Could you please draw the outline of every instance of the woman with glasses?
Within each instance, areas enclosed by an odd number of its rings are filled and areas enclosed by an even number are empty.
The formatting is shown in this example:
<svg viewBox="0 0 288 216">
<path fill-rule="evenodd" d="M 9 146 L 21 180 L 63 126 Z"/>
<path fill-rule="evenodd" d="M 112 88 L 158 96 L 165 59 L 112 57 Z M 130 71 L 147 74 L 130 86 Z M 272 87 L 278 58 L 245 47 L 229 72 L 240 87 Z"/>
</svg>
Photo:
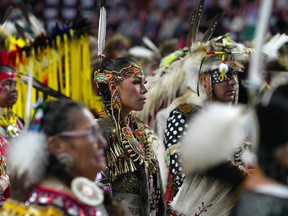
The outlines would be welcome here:
<svg viewBox="0 0 288 216">
<path fill-rule="evenodd" d="M 132 111 L 138 111 L 142 110 L 145 103 L 147 90 L 145 86 L 145 78 L 141 67 L 135 62 L 128 58 L 116 58 L 104 62 L 100 69 L 96 71 L 95 78 L 101 94 L 103 98 L 104 110 L 98 121 L 100 126 L 104 131 L 104 136 L 107 140 L 108 146 L 105 150 L 105 154 L 107 166 L 99 180 L 109 188 L 115 200 L 122 204 L 126 216 L 133 215 L 139 215 L 143 216 L 154 215 L 165 215 L 165 209 L 160 172 L 157 159 L 153 151 L 152 146 L 153 140 L 151 136 L 153 132 L 146 126 L 137 119 L 133 117 Z"/>
<path fill-rule="evenodd" d="M 70 100 L 56 100 L 42 103 L 36 110 L 34 117 L 27 132 L 17 139 L 8 147 L 7 163 L 11 180 L 12 193 L 11 198 L 3 207 L 1 215 L 80 215 L 91 216 L 108 214 L 103 204 L 104 200 L 104 195 L 103 190 L 94 183 L 97 173 L 104 169 L 106 165 L 104 155 L 104 149 L 106 146 L 106 142 L 100 133 L 98 125 L 90 111 L 80 103 Z"/>
</svg>

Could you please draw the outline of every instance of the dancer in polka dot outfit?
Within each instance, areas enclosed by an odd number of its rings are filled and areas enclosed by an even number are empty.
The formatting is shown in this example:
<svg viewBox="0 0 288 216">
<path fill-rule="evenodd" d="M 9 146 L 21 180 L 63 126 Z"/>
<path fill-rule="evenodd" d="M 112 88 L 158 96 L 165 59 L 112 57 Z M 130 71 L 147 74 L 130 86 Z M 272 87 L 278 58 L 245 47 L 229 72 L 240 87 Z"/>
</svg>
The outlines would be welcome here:
<svg viewBox="0 0 288 216">
<path fill-rule="evenodd" d="M 169 105 L 157 112 L 156 116 L 152 117 L 156 120 L 153 124 L 156 122 L 156 130 L 159 136 L 163 138 L 165 150 L 165 154 L 168 170 L 167 174 L 168 178 L 164 185 L 166 185 L 165 198 L 168 209 L 168 215 L 175 215 L 170 204 L 174 200 L 185 179 L 184 167 L 181 161 L 179 151 L 180 153 L 181 140 L 186 132 L 188 127 L 197 113 L 201 112 L 207 105 L 216 102 L 220 102 L 229 105 L 238 103 L 238 73 L 243 72 L 244 68 L 242 64 L 238 60 L 240 55 L 244 55 L 240 52 L 236 43 L 230 39 L 228 35 L 224 35 L 213 39 L 205 43 L 197 43 L 185 56 L 178 59 L 171 63 L 169 67 L 163 69 L 161 78 L 159 82 L 150 88 L 147 94 L 147 102 L 142 113 L 145 121 L 145 113 L 150 113 L 165 103 Z M 235 155 L 230 156 L 234 160 L 231 169 L 238 173 L 238 165 L 242 166 L 239 154 L 239 149 L 235 149 Z M 231 171 L 229 164 L 226 170 Z M 240 171 L 239 181 L 242 179 Z M 160 171 L 165 174 L 165 169 Z M 154 91 L 158 93 L 153 95 Z M 220 176 L 222 172 L 218 172 Z M 236 185 L 240 182 L 236 182 Z"/>
<path fill-rule="evenodd" d="M 226 77 L 222 80 L 220 76 L 221 73 L 218 68 L 213 69 L 209 69 L 206 71 L 201 71 L 202 80 L 205 83 L 201 83 L 202 92 L 197 101 L 190 100 L 188 96 L 188 100 L 183 100 L 175 99 L 181 101 L 174 110 L 172 110 L 167 120 L 165 134 L 164 142 L 166 150 L 169 168 L 170 176 L 170 181 L 168 184 L 168 193 L 174 197 L 178 191 L 182 184 L 185 176 L 183 172 L 181 161 L 179 158 L 179 148 L 181 144 L 181 139 L 184 134 L 185 136 L 185 131 L 193 117 L 207 102 L 217 101 L 225 103 L 235 103 L 237 99 L 238 88 L 237 73 L 238 72 L 243 70 L 243 67 L 235 68 L 229 67 L 229 72 L 226 73 Z M 197 93 L 187 89 L 192 98 L 197 97 Z M 176 105 L 172 103 L 173 107 Z"/>
</svg>

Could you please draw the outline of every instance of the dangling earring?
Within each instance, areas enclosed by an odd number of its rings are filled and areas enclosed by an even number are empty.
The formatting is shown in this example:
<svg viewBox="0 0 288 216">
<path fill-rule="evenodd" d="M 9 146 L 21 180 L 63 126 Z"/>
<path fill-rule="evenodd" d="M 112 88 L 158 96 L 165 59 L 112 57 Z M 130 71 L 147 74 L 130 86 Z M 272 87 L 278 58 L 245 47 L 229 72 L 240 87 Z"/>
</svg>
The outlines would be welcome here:
<svg viewBox="0 0 288 216">
<path fill-rule="evenodd" d="M 112 94 L 111 99 L 111 112 L 113 120 L 115 124 L 115 125 L 116 132 L 119 136 L 121 131 L 120 121 L 121 117 L 120 112 L 121 112 L 122 104 L 121 99 L 119 94 L 116 89 Z M 116 108 L 117 120 L 115 117 L 115 113 L 114 111 Z M 119 137 L 120 141 L 122 140 L 121 136 Z"/>
<path fill-rule="evenodd" d="M 65 171 L 70 172 L 72 167 L 73 167 L 74 163 L 74 160 L 72 156 L 70 155 L 72 154 L 66 153 L 60 153 L 60 154 L 56 156 L 56 157 L 60 164 L 64 166 L 65 170 Z"/>
<path fill-rule="evenodd" d="M 118 90 L 115 90 L 112 95 L 111 98 L 111 110 L 113 110 L 117 109 L 119 112 L 121 109 L 121 104 L 122 106 L 120 96 L 118 92 L 116 91 Z"/>
</svg>

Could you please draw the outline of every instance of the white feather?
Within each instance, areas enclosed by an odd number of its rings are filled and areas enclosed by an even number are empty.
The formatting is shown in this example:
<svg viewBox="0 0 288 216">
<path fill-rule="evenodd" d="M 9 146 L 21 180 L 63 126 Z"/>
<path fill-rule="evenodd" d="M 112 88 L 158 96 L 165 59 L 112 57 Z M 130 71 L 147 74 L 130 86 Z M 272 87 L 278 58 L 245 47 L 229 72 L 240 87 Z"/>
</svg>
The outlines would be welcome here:
<svg viewBox="0 0 288 216">
<path fill-rule="evenodd" d="M 243 106 L 229 106 L 226 104 L 215 103 L 207 106 L 207 109 L 197 114 L 193 119 L 187 131 L 187 133 L 183 138 L 181 142 L 183 144 L 181 151 L 183 163 L 183 167 L 189 172 L 204 170 L 216 165 L 221 162 L 229 159 L 233 155 L 234 149 L 242 143 L 245 137 L 245 127 L 248 121 L 248 116 L 243 113 Z"/>
<path fill-rule="evenodd" d="M 159 59 L 161 58 L 161 55 L 159 50 L 155 44 L 147 37 L 144 36 L 142 39 L 144 44 L 149 48 L 154 51 L 154 52 Z"/>
<path fill-rule="evenodd" d="M 256 154 L 251 151 L 253 150 L 248 149 L 244 149 L 242 152 L 241 156 L 241 160 L 245 165 L 246 167 L 249 166 L 255 167 L 257 160 Z"/>
<path fill-rule="evenodd" d="M 102 6 L 100 9 L 99 23 L 98 30 L 98 56 L 101 56 L 105 48 L 105 44 L 106 30 L 106 17 L 107 11 L 106 13 L 106 8 Z"/>
<path fill-rule="evenodd" d="M 155 58 L 155 53 L 150 50 L 146 48 L 140 46 L 136 46 L 131 48 L 128 51 L 129 54 L 136 57 L 152 59 L 154 56 Z"/>
<path fill-rule="evenodd" d="M 259 15 L 257 20 L 259 24 L 256 26 L 255 39 L 256 43 L 255 44 L 255 53 L 251 56 L 251 60 L 249 64 L 248 79 L 250 85 L 257 89 L 259 89 L 263 82 L 263 65 L 262 50 L 264 39 L 268 25 L 270 15 L 271 15 L 273 1 L 261 1 Z"/>
<path fill-rule="evenodd" d="M 25 173 L 26 177 L 23 183 L 24 187 L 28 187 L 42 179 L 45 173 L 48 162 L 48 155 L 49 155 L 46 136 L 42 133 L 29 131 L 25 132 L 18 137 L 13 140 L 11 144 L 8 148 L 7 155 L 7 164 L 9 175 L 19 180 Z"/>
<path fill-rule="evenodd" d="M 222 62 L 219 66 L 219 72 L 225 71 L 224 72 L 226 73 L 229 69 L 227 64 L 223 63 Z"/>
<path fill-rule="evenodd" d="M 199 81 L 199 71 L 200 63 L 203 57 L 202 55 L 194 55 L 196 56 L 192 56 L 184 61 L 183 66 L 185 73 L 186 76 L 184 81 L 186 85 L 196 93 L 197 91 L 197 85 Z M 201 85 L 199 85 L 200 95 L 206 95 L 206 92 L 203 86 Z"/>
<path fill-rule="evenodd" d="M 26 108 L 25 121 L 26 125 L 24 129 L 26 131 L 28 128 L 30 122 L 32 103 L 32 96 L 33 78 L 33 59 L 29 61 L 29 65 L 30 69 L 28 74 L 28 78 L 27 87 L 28 85 L 26 100 L 26 105 L 25 103 Z M 34 55 L 34 53 L 31 54 Z"/>
<path fill-rule="evenodd" d="M 288 42 L 288 35 L 284 34 L 277 34 L 271 38 L 267 43 L 263 45 L 262 52 L 268 56 L 269 60 L 272 60 L 277 58 L 278 56 L 278 51 L 284 44 Z"/>
<path fill-rule="evenodd" d="M 29 19 L 31 23 L 32 26 L 31 27 L 35 34 L 35 35 L 46 34 L 46 32 L 43 26 L 43 23 L 39 20 L 31 13 L 29 13 Z"/>
</svg>

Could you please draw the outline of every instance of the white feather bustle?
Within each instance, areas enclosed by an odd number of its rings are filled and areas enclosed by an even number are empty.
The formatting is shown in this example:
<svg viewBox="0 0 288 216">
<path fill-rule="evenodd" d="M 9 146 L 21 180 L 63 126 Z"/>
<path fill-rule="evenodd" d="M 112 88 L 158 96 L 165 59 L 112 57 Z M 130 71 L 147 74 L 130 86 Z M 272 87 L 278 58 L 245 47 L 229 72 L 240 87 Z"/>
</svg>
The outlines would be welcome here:
<svg viewBox="0 0 288 216">
<path fill-rule="evenodd" d="M 14 178 L 23 180 L 23 184 L 25 188 L 26 188 L 42 179 L 45 173 L 48 162 L 49 150 L 48 152 L 47 138 L 45 134 L 41 132 L 28 131 L 22 134 L 14 140 L 8 148 L 7 155 L 7 164 L 9 175 Z M 21 178 L 25 175 L 24 179 Z"/>
<path fill-rule="evenodd" d="M 233 154 L 235 148 L 241 145 L 245 137 L 245 129 L 249 118 L 247 114 L 243 113 L 243 106 L 229 106 L 226 104 L 214 103 L 206 107 L 206 109 L 200 112 L 194 117 L 192 122 L 187 131 L 187 135 L 184 136 L 181 142 L 182 146 L 181 152 L 183 163 L 183 168 L 188 172 L 202 171 L 218 164 L 226 160 L 227 161 Z"/>
</svg>

